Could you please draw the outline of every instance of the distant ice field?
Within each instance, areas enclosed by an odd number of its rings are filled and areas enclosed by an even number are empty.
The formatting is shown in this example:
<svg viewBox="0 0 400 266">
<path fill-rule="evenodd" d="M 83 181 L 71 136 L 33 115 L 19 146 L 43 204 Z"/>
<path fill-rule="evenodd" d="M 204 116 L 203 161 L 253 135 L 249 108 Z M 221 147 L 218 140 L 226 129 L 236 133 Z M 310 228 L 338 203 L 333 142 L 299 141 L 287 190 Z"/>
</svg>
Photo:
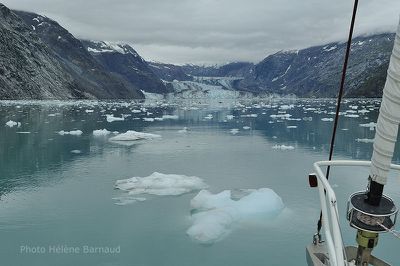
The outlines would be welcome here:
<svg viewBox="0 0 400 266">
<path fill-rule="evenodd" d="M 221 92 L 210 86 L 211 97 L 206 97 L 200 93 L 193 99 L 153 97 L 143 101 L 0 101 L 0 255 L 3 265 L 51 266 L 55 265 L 116 266 L 179 266 L 306 265 L 305 248 L 312 240 L 320 210 L 317 190 L 308 187 L 308 174 L 313 171 L 312 162 L 327 159 L 336 103 L 335 99 L 297 99 L 228 97 L 231 92 L 227 92 L 223 98 L 212 98 Z M 380 102 L 378 99 L 346 99 L 342 105 L 334 155 L 335 159 L 369 160 L 372 155 L 372 146 Z M 369 169 L 344 167 L 332 169 L 330 180 L 337 194 L 345 244 L 355 244 L 356 231 L 348 227 L 345 219 L 345 206 L 350 193 L 365 189 Z M 400 257 L 385 246 L 398 247 L 398 240 L 389 235 L 382 235 L 375 253 L 395 266 Z M 391 173 L 385 192 L 400 205 L 400 179 L 398 173 Z M 84 247 L 102 248 L 102 253 L 92 254 L 84 253 Z M 79 250 L 79 252 L 52 252 L 51 247 L 58 247 L 62 250 Z M 400 149 L 396 147 L 393 161 L 400 163 Z M 104 253 L 106 249 L 120 251 L 116 253 Z"/>
</svg>

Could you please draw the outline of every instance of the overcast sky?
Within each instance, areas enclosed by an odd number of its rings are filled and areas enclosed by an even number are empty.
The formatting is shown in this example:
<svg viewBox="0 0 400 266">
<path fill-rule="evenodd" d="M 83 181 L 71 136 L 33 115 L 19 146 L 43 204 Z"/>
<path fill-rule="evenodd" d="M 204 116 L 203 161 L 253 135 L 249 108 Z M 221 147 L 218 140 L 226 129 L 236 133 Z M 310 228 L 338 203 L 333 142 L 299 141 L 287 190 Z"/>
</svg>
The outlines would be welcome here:
<svg viewBox="0 0 400 266">
<path fill-rule="evenodd" d="M 150 0 L 2 0 L 4 4 L 11 8 L 35 12 L 49 17 L 57 21 L 78 38 L 126 42 L 132 45 L 145 59 L 171 63 L 193 63 L 218 64 L 236 61 L 260 61 L 267 55 L 281 50 L 305 48 L 314 45 L 343 40 L 347 38 L 353 4 L 353 0 Z M 360 0 L 355 29 L 356 35 L 395 30 L 399 20 L 400 0 Z"/>
</svg>

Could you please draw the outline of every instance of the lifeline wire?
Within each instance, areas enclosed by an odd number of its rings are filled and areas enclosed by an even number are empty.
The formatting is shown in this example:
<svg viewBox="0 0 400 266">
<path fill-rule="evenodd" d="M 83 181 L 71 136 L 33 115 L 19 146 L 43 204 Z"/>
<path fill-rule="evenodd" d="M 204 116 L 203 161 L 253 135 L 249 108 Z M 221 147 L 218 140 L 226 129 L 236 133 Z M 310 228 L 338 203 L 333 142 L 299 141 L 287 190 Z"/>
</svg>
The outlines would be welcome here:
<svg viewBox="0 0 400 266">
<path fill-rule="evenodd" d="M 334 145 L 338 122 L 339 118 L 339 114 L 341 102 L 343 95 L 345 81 L 346 75 L 349 56 L 350 54 L 352 37 L 357 10 L 358 4 L 358 0 L 355 0 L 353 10 L 348 39 L 346 51 L 345 58 L 342 71 L 342 75 L 341 80 L 339 92 L 337 100 L 337 104 L 334 123 L 333 131 L 330 145 L 329 160 L 330 161 L 332 160 Z M 322 212 L 321 210 L 317 226 L 317 232 L 320 236 L 320 231 L 322 227 Z M 329 179 L 330 167 L 331 166 L 327 165 L 326 179 Z"/>
</svg>

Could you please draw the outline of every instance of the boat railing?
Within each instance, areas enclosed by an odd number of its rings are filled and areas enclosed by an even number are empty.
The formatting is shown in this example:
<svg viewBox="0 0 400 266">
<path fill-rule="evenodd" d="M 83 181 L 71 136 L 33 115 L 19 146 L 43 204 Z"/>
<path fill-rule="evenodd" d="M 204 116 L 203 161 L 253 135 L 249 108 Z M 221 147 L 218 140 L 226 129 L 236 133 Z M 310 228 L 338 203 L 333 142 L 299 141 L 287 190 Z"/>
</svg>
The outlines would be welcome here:
<svg viewBox="0 0 400 266">
<path fill-rule="evenodd" d="M 330 265 L 335 266 L 347 266 L 348 264 L 345 258 L 345 246 L 344 246 L 340 228 L 340 223 L 337 202 L 335 193 L 321 168 L 321 167 L 334 166 L 346 166 L 369 167 L 372 163 L 369 161 L 343 160 L 334 160 L 332 161 L 319 161 L 314 163 L 315 173 L 318 179 L 318 185 L 322 214 L 324 218 L 322 224 L 324 231 L 327 250 L 330 260 Z M 400 165 L 391 164 L 390 168 L 396 170 L 400 170 Z"/>
</svg>

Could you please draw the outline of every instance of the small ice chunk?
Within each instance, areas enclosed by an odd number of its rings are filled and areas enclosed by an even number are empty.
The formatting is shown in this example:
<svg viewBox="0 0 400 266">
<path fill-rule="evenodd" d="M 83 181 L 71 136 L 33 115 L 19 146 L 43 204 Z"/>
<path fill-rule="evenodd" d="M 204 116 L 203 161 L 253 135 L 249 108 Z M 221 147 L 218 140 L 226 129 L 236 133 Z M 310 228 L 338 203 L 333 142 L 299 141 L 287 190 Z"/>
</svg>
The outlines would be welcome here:
<svg viewBox="0 0 400 266">
<path fill-rule="evenodd" d="M 357 138 L 356 140 L 357 142 L 366 143 L 373 143 L 374 141 L 374 139 L 362 138 Z"/>
<path fill-rule="evenodd" d="M 145 117 L 144 119 L 143 117 L 143 121 L 148 122 L 154 122 L 155 119 L 153 118 L 149 118 Z"/>
<path fill-rule="evenodd" d="M 273 149 L 282 150 L 293 150 L 295 149 L 294 146 L 290 146 L 289 144 L 289 146 L 283 145 L 275 145 L 271 148 Z"/>
<path fill-rule="evenodd" d="M 145 177 L 134 177 L 127 179 L 121 180 L 117 180 L 115 184 L 115 188 L 125 191 L 129 192 L 130 195 L 147 194 L 157 195 L 161 196 L 172 195 L 180 195 L 191 192 L 196 190 L 200 190 L 208 187 L 201 178 L 194 176 L 190 176 L 171 174 L 166 174 L 155 172 L 149 176 Z"/>
<path fill-rule="evenodd" d="M 231 129 L 230 132 L 231 134 L 235 135 L 239 133 L 239 129 L 235 128 L 233 129 Z"/>
<path fill-rule="evenodd" d="M 86 109 L 85 112 L 88 113 L 93 113 L 95 111 L 91 109 Z"/>
<path fill-rule="evenodd" d="M 360 116 L 357 114 L 346 114 L 343 116 L 347 117 L 352 118 L 357 118 Z"/>
<path fill-rule="evenodd" d="M 248 126 L 243 126 L 243 129 L 246 130 L 250 130 L 252 128 Z"/>
<path fill-rule="evenodd" d="M 290 118 L 292 115 L 290 114 L 273 114 L 269 116 L 274 119 L 280 119 L 278 118 L 285 119 Z"/>
<path fill-rule="evenodd" d="M 108 136 L 108 135 L 112 133 L 106 129 L 100 129 L 98 130 L 94 130 L 93 132 L 93 136 L 98 137 Z"/>
<path fill-rule="evenodd" d="M 208 119 L 209 120 L 213 119 L 213 115 L 212 114 L 208 114 L 205 118 L 204 116 L 204 119 Z"/>
<path fill-rule="evenodd" d="M 15 126 L 20 127 L 21 125 L 21 123 L 19 122 L 17 122 L 10 120 L 9 121 L 5 123 L 5 125 L 11 128 Z"/>
<path fill-rule="evenodd" d="M 182 128 L 184 129 L 178 130 L 178 133 L 187 133 L 188 132 L 188 128 L 186 127 Z"/>
<path fill-rule="evenodd" d="M 298 127 L 293 125 L 291 126 L 287 126 L 288 129 L 293 129 Z"/>
<path fill-rule="evenodd" d="M 241 115 L 241 117 L 255 118 L 259 116 L 256 114 L 247 114 L 245 115 Z"/>
<path fill-rule="evenodd" d="M 83 134 L 84 133 L 80 130 L 66 131 L 62 130 L 57 133 L 62 136 L 65 135 L 70 135 L 79 136 Z"/>
<path fill-rule="evenodd" d="M 234 225 L 239 222 L 248 220 L 261 215 L 265 218 L 271 218 L 277 215 L 283 210 L 284 206 L 282 199 L 272 190 L 268 188 L 262 188 L 255 190 L 251 190 L 250 194 L 244 196 L 237 200 L 232 199 L 230 190 L 223 191 L 217 194 L 213 194 L 206 190 L 200 191 L 191 201 L 191 208 L 196 212 L 191 216 L 193 225 L 187 230 L 187 234 L 195 241 L 204 244 L 212 244 L 221 240 L 230 233 Z"/>
<path fill-rule="evenodd" d="M 227 120 L 232 120 L 234 117 L 234 115 L 226 115 Z"/>
<path fill-rule="evenodd" d="M 328 122 L 330 122 L 334 120 L 333 118 L 322 118 L 321 121 Z"/>
<path fill-rule="evenodd" d="M 112 115 L 107 114 L 106 117 L 107 122 L 122 121 L 124 121 L 124 117 L 115 117 Z"/>
<path fill-rule="evenodd" d="M 179 118 L 179 116 L 175 115 L 164 115 L 161 117 L 165 120 L 169 119 L 174 120 L 178 120 Z"/>
<path fill-rule="evenodd" d="M 118 201 L 114 204 L 122 206 L 130 204 L 137 202 L 142 202 L 146 200 L 146 198 L 142 197 L 115 197 L 111 199 Z"/>
<path fill-rule="evenodd" d="M 112 141 L 132 141 L 146 139 L 150 139 L 161 138 L 161 136 L 156 134 L 147 133 L 134 131 L 133 130 L 129 130 L 126 132 L 110 138 L 109 140 Z"/>
<path fill-rule="evenodd" d="M 378 123 L 372 122 L 364 124 L 362 124 L 358 125 L 361 127 L 366 127 L 370 129 L 370 130 L 374 130 L 376 128 L 377 124 Z"/>
<path fill-rule="evenodd" d="M 70 152 L 74 154 L 80 154 L 83 152 L 80 150 L 71 150 Z"/>
</svg>

